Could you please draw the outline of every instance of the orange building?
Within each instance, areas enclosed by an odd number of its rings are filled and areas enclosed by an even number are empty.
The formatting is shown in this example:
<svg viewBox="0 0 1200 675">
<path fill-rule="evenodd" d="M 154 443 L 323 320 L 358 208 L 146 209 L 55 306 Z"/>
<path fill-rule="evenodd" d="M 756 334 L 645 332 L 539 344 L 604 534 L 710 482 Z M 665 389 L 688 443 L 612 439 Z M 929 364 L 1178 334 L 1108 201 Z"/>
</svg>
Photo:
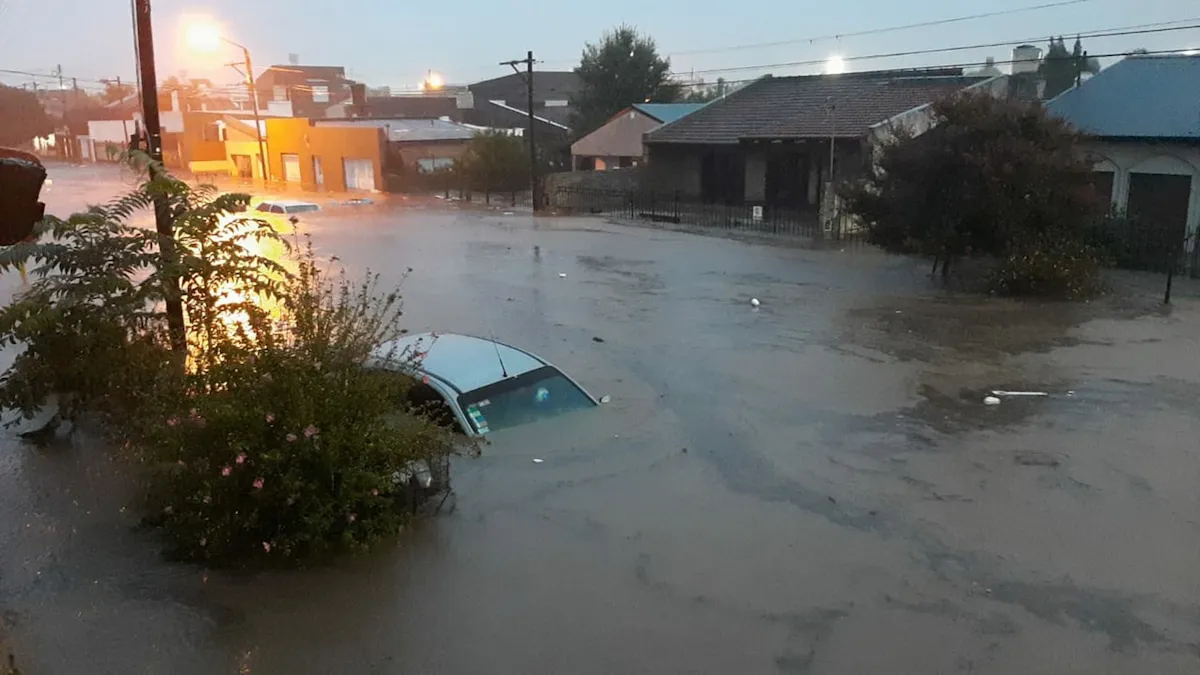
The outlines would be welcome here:
<svg viewBox="0 0 1200 675">
<path fill-rule="evenodd" d="M 383 130 L 375 127 L 341 126 L 314 126 L 308 118 L 267 118 L 262 123 L 267 160 L 271 183 L 276 186 L 316 192 L 383 191 L 384 162 L 387 141 Z M 196 175 L 227 176 L 242 180 L 263 181 L 259 144 L 254 120 L 216 112 L 188 112 L 183 114 L 183 132 L 164 137 L 164 154 L 169 166 L 186 168 Z"/>
<path fill-rule="evenodd" d="M 307 118 L 285 118 L 266 120 L 268 155 L 272 179 L 307 190 L 340 192 L 345 191 L 383 191 L 384 161 L 387 143 L 383 130 L 373 127 L 313 125 Z"/>
</svg>

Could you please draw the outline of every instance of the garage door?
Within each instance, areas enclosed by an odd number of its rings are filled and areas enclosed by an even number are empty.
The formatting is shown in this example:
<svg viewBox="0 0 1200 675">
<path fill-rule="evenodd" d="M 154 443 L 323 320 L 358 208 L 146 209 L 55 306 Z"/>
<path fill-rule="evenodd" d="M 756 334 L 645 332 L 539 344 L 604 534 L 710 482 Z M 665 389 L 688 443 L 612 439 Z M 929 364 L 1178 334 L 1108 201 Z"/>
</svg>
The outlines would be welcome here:
<svg viewBox="0 0 1200 675">
<path fill-rule="evenodd" d="M 285 181 L 298 183 L 301 182 L 300 160 L 298 154 L 283 154 L 282 157 Z"/>
<path fill-rule="evenodd" d="M 355 190 L 374 191 L 376 187 L 373 161 L 368 159 L 344 159 L 344 165 L 346 190 Z"/>
</svg>

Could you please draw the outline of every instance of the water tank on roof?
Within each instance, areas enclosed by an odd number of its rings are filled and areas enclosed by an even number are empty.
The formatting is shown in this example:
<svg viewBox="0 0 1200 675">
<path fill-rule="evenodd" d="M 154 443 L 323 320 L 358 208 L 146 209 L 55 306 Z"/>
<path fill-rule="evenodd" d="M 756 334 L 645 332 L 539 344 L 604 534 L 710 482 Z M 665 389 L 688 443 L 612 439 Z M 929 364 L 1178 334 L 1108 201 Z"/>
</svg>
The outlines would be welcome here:
<svg viewBox="0 0 1200 675">
<path fill-rule="evenodd" d="M 1014 48 L 1012 54 L 1012 74 L 1021 74 L 1036 73 L 1039 66 L 1042 54 L 1042 50 L 1038 47 L 1026 44 Z"/>
</svg>

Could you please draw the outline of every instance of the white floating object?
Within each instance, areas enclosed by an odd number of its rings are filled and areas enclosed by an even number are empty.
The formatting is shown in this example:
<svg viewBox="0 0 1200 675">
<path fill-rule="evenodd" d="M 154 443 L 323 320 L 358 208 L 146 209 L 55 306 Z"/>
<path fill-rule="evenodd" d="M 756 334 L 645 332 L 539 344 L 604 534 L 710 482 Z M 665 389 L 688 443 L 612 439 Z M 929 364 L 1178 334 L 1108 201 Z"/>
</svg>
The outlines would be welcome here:
<svg viewBox="0 0 1200 675">
<path fill-rule="evenodd" d="M 533 463 L 540 464 L 544 462 L 544 460 L 539 458 L 532 459 Z"/>
<path fill-rule="evenodd" d="M 602 404 L 606 404 L 610 403 L 611 399 L 611 395 L 605 395 L 598 400 Z"/>
<path fill-rule="evenodd" d="M 757 308 L 761 306 L 761 302 L 756 298 L 752 298 L 750 302 L 750 303 L 753 307 Z"/>
<path fill-rule="evenodd" d="M 988 406 L 996 406 L 1001 404 L 1001 399 L 994 396 L 987 396 L 984 400 L 984 404 Z"/>
<path fill-rule="evenodd" d="M 505 216 L 511 216 L 515 215 L 514 212 L 510 211 L 507 211 L 502 214 Z"/>
<path fill-rule="evenodd" d="M 559 273 L 559 278 L 567 278 L 567 274 L 565 273 Z"/>
<path fill-rule="evenodd" d="M 995 390 L 991 393 L 995 396 L 1006 397 L 1047 397 L 1049 394 L 1045 392 L 1023 391 L 1009 391 Z"/>
</svg>

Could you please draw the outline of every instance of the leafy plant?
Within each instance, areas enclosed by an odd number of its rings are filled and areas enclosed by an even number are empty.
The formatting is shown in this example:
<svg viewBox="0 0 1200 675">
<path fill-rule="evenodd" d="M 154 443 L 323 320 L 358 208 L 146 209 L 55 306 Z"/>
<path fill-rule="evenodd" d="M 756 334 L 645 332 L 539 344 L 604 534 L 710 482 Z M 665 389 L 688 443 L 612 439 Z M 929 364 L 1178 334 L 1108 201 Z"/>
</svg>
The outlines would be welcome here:
<svg viewBox="0 0 1200 675">
<path fill-rule="evenodd" d="M 992 287 L 997 293 L 1006 295 L 1035 296 L 1064 299 L 1080 299 L 1094 296 L 1103 291 L 1100 273 L 1101 259 L 1097 249 L 1075 237 L 1065 237 L 1056 232 L 1041 232 L 1023 235 L 1012 244 L 994 273 L 991 282 Z"/>
<path fill-rule="evenodd" d="M 410 410 L 405 396 L 413 381 L 403 373 L 409 355 L 376 352 L 401 333 L 399 297 L 394 292 L 379 293 L 375 277 L 353 285 L 342 274 L 333 279 L 319 269 L 309 248 L 305 248 L 298 274 L 289 279 L 283 294 L 288 321 L 258 328 L 259 334 L 234 333 L 220 358 L 203 370 L 187 372 L 177 384 L 162 389 L 138 436 L 143 459 L 152 465 L 150 507 L 174 554 L 184 557 L 226 562 L 258 557 L 281 559 L 310 556 L 343 549 L 360 550 L 394 533 L 409 520 L 420 495 L 446 487 L 446 460 L 453 447 L 447 432 Z M 368 369 L 363 366 L 371 352 L 392 363 L 393 369 Z M 428 477 L 428 484 L 419 483 L 418 474 Z"/>
<path fill-rule="evenodd" d="M 295 272 L 261 252 L 283 242 L 267 223 L 234 216 L 249 200 L 245 195 L 217 195 L 209 188 L 193 188 L 144 163 L 152 175 L 133 193 L 65 220 L 49 219 L 38 227 L 39 239 L 0 253 L 0 268 L 32 260 L 34 284 L 0 312 L 0 343 L 25 347 L 0 382 L 0 404 L 30 414 L 56 397 L 63 416 L 90 415 L 148 469 L 146 502 L 174 555 L 232 563 L 259 555 L 284 559 L 368 546 L 403 525 L 427 492 L 446 487 L 451 438 L 407 405 L 407 355 L 388 352 L 387 345 L 402 333 L 400 297 L 396 291 L 380 292 L 376 275 L 357 284 L 321 268 L 310 244 L 299 249 Z M 185 350 L 174 349 L 164 307 L 169 297 L 180 297 L 186 316 Z M 170 239 L 130 223 L 138 211 L 163 208 L 175 227 Z"/>
<path fill-rule="evenodd" d="M 864 220 L 872 241 L 893 252 L 918 253 L 942 260 L 945 275 L 957 259 L 970 255 L 1006 255 L 1012 243 L 1044 233 L 1054 233 L 1055 238 L 1078 239 L 1104 206 L 1092 184 L 1091 165 L 1082 151 L 1082 137 L 1062 121 L 1052 117 L 1039 107 L 1014 104 L 985 94 L 965 94 L 934 103 L 934 127 L 923 135 L 901 132 L 878 150 L 876 163 L 865 180 L 842 191 L 849 211 Z"/>
<path fill-rule="evenodd" d="M 634 26 L 622 25 L 604 33 L 599 43 L 586 43 L 579 66 L 575 70 L 581 81 L 582 88 L 574 102 L 574 111 L 571 122 L 573 133 L 581 137 L 596 129 L 617 113 L 632 104 L 645 101 L 660 102 L 673 102 L 680 99 L 681 86 L 670 78 L 670 60 L 659 55 L 653 38 L 640 34 Z"/>
</svg>

